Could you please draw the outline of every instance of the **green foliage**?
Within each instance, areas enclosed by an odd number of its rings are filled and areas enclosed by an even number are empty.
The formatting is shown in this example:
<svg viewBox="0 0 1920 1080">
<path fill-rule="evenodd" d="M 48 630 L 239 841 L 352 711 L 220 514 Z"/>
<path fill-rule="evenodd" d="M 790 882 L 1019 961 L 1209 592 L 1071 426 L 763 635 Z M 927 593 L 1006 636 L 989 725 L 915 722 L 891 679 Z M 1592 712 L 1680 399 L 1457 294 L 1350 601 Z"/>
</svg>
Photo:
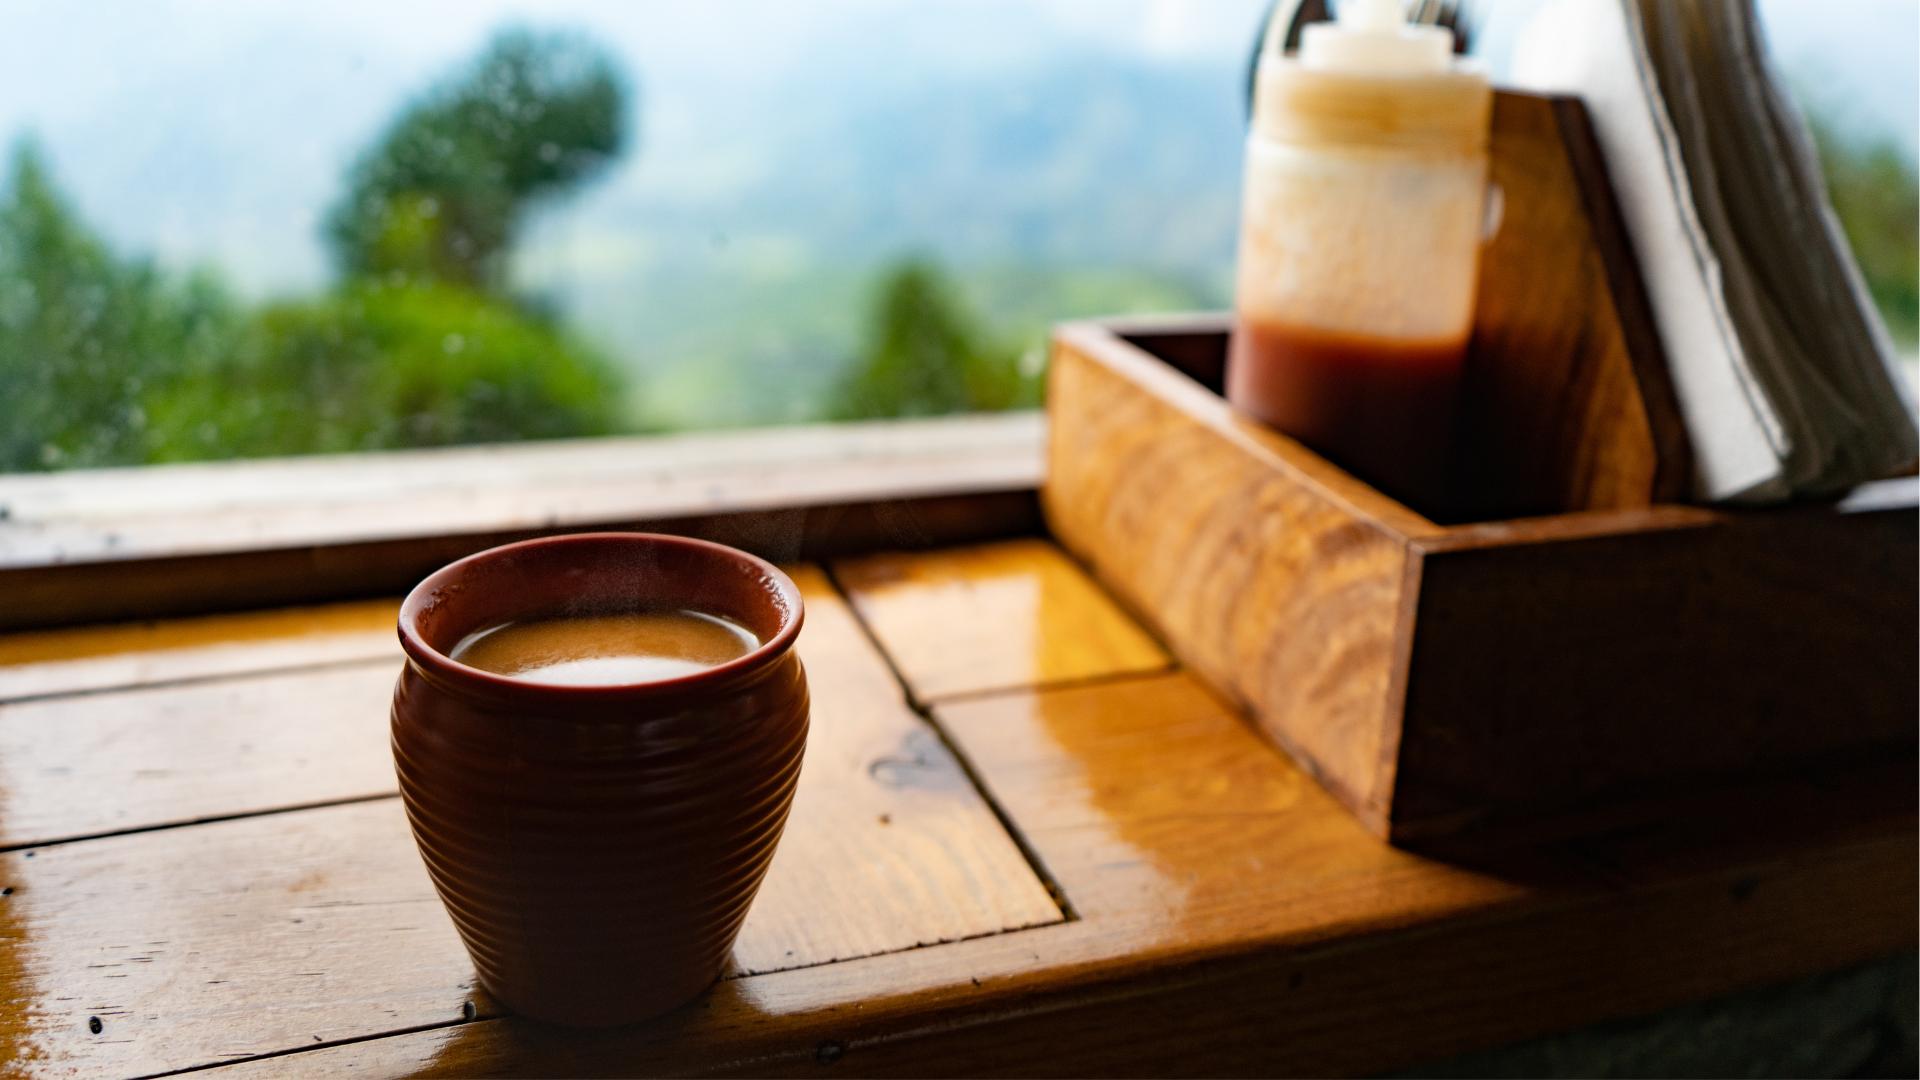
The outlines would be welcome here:
<svg viewBox="0 0 1920 1080">
<path fill-rule="evenodd" d="M 205 276 L 171 282 L 145 262 L 120 262 L 80 221 L 55 188 L 35 145 L 25 140 L 14 148 L 7 185 L 0 193 L 0 418 L 0 471 L 134 464 L 144 460 L 149 438 L 146 397 L 157 386 L 176 377 L 184 366 L 227 348 L 238 314 L 215 281 Z"/>
<path fill-rule="evenodd" d="M 277 304 L 261 310 L 234 347 L 162 387 L 150 400 L 151 459 L 161 461 L 346 451 L 605 434 L 618 428 L 620 398 L 611 367 L 597 353 L 504 302 L 457 286 L 419 282 L 397 286 L 363 279 L 316 301 Z"/>
<path fill-rule="evenodd" d="M 350 170 L 345 197 L 329 214 L 328 231 L 341 266 L 349 275 L 401 272 L 497 291 L 504 280 L 505 257 L 530 202 L 571 189 L 603 168 L 621 151 L 626 123 L 626 95 L 615 63 L 582 38 L 538 35 L 517 28 L 500 33 L 468 73 L 439 87 L 405 110 Z"/>
<path fill-rule="evenodd" d="M 664 428 L 710 428 L 792 423 L 866 414 L 841 399 L 853 381 L 851 370 L 879 334 L 872 324 L 881 279 L 875 267 L 862 272 L 849 260 L 811 265 L 805 273 L 740 276 L 727 267 L 693 263 L 655 274 L 622 301 L 630 319 L 645 323 L 659 367 L 645 371 L 647 419 Z M 1051 327 L 1058 320 L 1135 312 L 1202 310 L 1227 306 L 1231 283 L 1124 266 L 1006 263 L 949 268 L 959 293 L 997 341 L 1019 352 L 1017 405 L 1038 405 Z"/>
<path fill-rule="evenodd" d="M 1840 138 L 1829 125 L 1815 121 L 1813 126 L 1829 194 L 1868 285 L 1895 340 L 1911 350 L 1920 336 L 1920 177 L 1889 140 L 1862 144 Z"/>
<path fill-rule="evenodd" d="M 839 393 L 834 413 L 840 419 L 923 416 L 1037 404 L 1039 388 L 1033 374 L 1021 371 L 1018 350 L 991 342 L 966 309 L 955 286 L 935 263 L 907 258 L 885 272 L 876 294 L 865 351 Z"/>
<path fill-rule="evenodd" d="M 360 160 L 330 226 L 350 277 L 326 296 L 245 310 L 207 273 L 176 280 L 141 260 L 119 260 L 78 218 L 56 189 L 32 143 L 19 145 L 0 201 L 0 472 L 604 434 L 619 428 L 625 394 L 613 366 L 540 313 L 495 293 L 518 222 L 530 200 L 560 195 L 603 166 L 620 147 L 625 95 L 610 62 L 582 41 L 512 31 L 500 35 L 467 79 L 438 90 L 402 114 L 383 142 Z"/>
</svg>

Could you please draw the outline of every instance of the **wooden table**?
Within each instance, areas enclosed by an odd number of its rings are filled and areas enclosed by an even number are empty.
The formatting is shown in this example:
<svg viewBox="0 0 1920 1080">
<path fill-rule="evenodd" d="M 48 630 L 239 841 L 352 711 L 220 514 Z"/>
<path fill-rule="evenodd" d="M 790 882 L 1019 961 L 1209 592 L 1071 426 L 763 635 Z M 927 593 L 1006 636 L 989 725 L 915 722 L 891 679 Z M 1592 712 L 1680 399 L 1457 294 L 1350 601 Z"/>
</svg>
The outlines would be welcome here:
<svg viewBox="0 0 1920 1080">
<path fill-rule="evenodd" d="M 1766 793 L 1768 814 L 1733 800 L 1675 823 L 1542 848 L 1438 859 L 1383 846 L 1180 667 L 1049 541 L 1031 537 L 912 554 L 880 553 L 791 567 L 809 606 L 800 648 L 815 692 L 814 734 L 788 834 L 735 952 L 736 972 L 695 1003 L 653 1023 L 602 1033 L 550 1028 L 508 1015 L 484 994 L 421 867 L 395 794 L 386 734 L 388 697 L 399 663 L 392 599 L 4 635 L 0 644 L 0 1040 L 10 1075 L 132 1076 L 217 1066 L 221 1076 L 357 1075 L 1266 1073 L 1365 1074 L 1867 960 L 1915 945 L 1916 871 L 1913 777 L 1829 791 L 1817 776 Z"/>
</svg>

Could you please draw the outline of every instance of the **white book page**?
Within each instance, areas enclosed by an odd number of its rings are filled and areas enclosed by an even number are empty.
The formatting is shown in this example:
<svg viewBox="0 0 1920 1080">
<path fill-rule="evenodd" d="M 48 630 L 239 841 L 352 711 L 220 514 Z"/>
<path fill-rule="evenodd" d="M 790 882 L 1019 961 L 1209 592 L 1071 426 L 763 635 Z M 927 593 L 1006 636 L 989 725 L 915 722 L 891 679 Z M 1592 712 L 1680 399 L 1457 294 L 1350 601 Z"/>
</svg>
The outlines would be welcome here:
<svg viewBox="0 0 1920 1080">
<path fill-rule="evenodd" d="M 1789 442 L 1780 422 L 1755 381 L 1725 305 L 1720 265 L 1697 218 L 1683 161 L 1639 35 L 1631 0 L 1557 0 L 1545 7 L 1519 36 L 1511 75 L 1518 89 L 1578 95 L 1584 99 L 1640 266 L 1693 447 L 1696 466 L 1695 495 L 1704 501 L 1759 501 L 1786 496 L 1780 470 Z"/>
</svg>

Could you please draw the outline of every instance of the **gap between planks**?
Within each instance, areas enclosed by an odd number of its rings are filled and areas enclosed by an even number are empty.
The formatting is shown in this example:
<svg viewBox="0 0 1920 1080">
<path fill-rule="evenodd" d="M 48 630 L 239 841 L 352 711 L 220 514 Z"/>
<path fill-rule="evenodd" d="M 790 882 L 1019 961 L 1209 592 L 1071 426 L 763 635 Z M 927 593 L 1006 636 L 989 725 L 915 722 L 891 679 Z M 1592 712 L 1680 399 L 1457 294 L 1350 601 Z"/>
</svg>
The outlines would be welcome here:
<svg viewBox="0 0 1920 1080">
<path fill-rule="evenodd" d="M 844 600 L 865 637 L 885 663 L 899 687 L 904 701 L 933 732 L 964 774 L 1006 834 L 1016 846 L 1029 868 L 1045 889 L 1066 922 L 1078 921 L 1079 916 L 1071 900 L 1029 842 L 1024 833 L 1001 805 L 966 754 L 936 717 L 927 703 L 921 701 L 901 671 L 899 664 L 879 639 L 858 606 L 853 603 L 830 562 L 821 566 L 829 583 Z"/>
</svg>

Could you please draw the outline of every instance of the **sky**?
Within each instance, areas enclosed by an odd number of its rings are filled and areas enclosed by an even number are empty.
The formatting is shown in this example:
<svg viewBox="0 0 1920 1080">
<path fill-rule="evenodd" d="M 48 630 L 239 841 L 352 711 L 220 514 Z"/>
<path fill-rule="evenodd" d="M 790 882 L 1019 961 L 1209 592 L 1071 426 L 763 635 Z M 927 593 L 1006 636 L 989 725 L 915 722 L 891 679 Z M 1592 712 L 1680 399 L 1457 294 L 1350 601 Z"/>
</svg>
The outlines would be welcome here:
<svg viewBox="0 0 1920 1080">
<path fill-rule="evenodd" d="M 507 23 L 586 30 L 624 60 L 640 84 L 640 150 L 606 186 L 621 190 L 641 183 L 663 195 L 723 190 L 765 168 L 751 137 L 779 121 L 783 101 L 812 82 L 869 79 L 882 86 L 910 77 L 952 76 L 1040 66 L 1056 51 L 1100 51 L 1168 61 L 1238 61 L 1259 15 L 1261 0 L 1067 0 L 914 4 L 879 0 L 831 0 L 802 4 L 757 0 L 703 3 L 372 2 L 289 3 L 186 0 L 86 4 L 0 1 L 0 140 L 33 132 L 86 217 L 127 248 L 156 252 L 167 262 L 214 261 L 234 272 L 253 295 L 311 288 L 327 276 L 314 228 L 346 165 L 403 102 L 481 48 L 492 30 Z"/>
<path fill-rule="evenodd" d="M 89 3 L 0 0 L 0 140 L 35 133 L 85 214 L 125 249 L 152 251 L 171 263 L 219 262 L 254 296 L 313 288 L 328 274 L 314 228 L 345 166 L 401 103 L 480 47 L 493 29 L 508 21 L 586 29 L 628 62 L 641 84 L 641 150 L 607 186 L 668 194 L 727 188 L 770 166 L 755 156 L 752 136 L 779 121 L 782 101 L 799 89 L 844 79 L 846 97 L 858 98 L 860 80 L 896 87 L 902 79 L 1027 70 L 1064 51 L 1235 70 L 1243 63 L 1264 0 L 808 0 L 726 0 L 710 3 L 339 0 L 323 4 L 277 0 L 101 0 Z M 1760 4 L 1776 53 L 1804 90 L 1866 131 L 1889 133 L 1913 155 L 1920 121 L 1920 6 L 1911 0 L 1765 0 Z M 1487 43 L 1497 51 L 1537 0 L 1483 1 Z"/>
</svg>

